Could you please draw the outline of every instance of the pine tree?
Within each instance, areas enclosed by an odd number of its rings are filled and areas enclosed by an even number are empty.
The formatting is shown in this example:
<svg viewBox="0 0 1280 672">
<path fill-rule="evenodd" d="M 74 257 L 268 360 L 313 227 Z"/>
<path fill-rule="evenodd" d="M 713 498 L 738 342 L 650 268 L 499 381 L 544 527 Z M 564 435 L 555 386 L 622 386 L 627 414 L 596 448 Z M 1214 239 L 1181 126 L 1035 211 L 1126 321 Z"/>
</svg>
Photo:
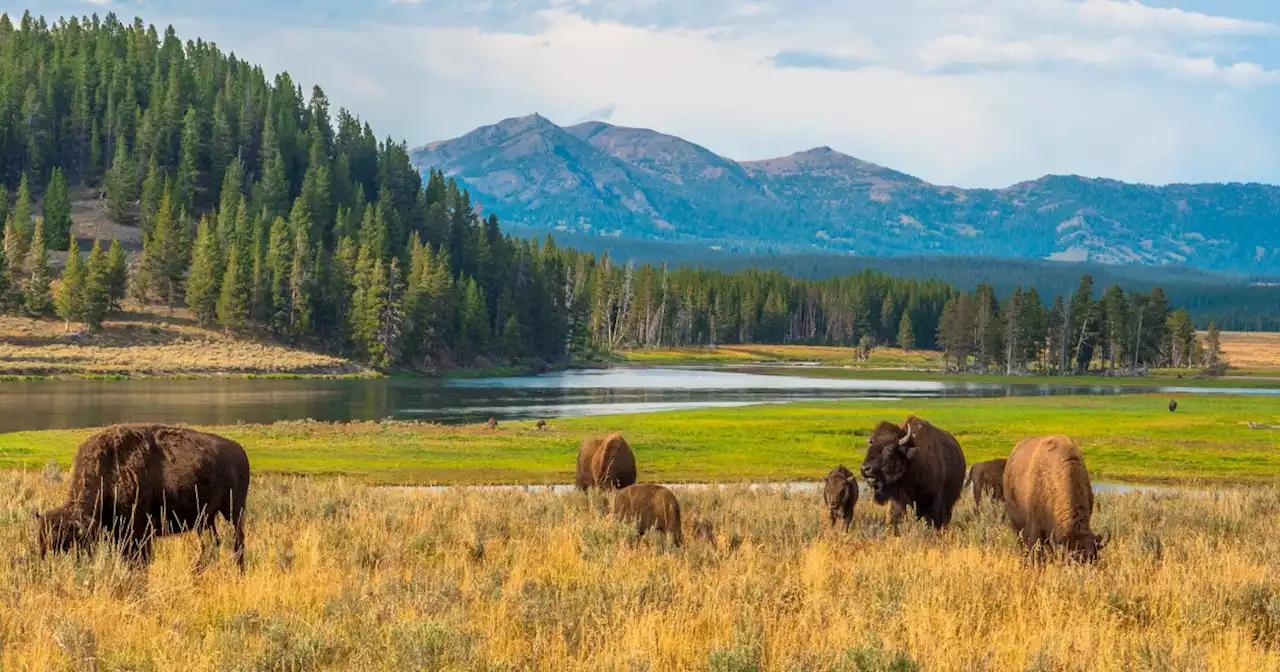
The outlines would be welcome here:
<svg viewBox="0 0 1280 672">
<path fill-rule="evenodd" d="M 1223 362 L 1220 340 L 1220 332 L 1215 322 L 1210 322 L 1209 326 L 1206 332 L 1203 361 L 1206 368 L 1213 370 L 1218 368 Z"/>
<path fill-rule="evenodd" d="M 187 283 L 186 301 L 201 325 L 213 325 L 217 320 L 217 306 L 220 290 L 220 282 L 224 274 L 218 240 L 208 217 L 202 217 L 198 226 L 196 246 Z"/>
<path fill-rule="evenodd" d="M 488 352 L 489 336 L 489 318 L 484 299 L 474 278 L 467 278 L 464 284 L 464 290 L 459 311 L 459 321 L 460 349 L 469 360 Z"/>
<path fill-rule="evenodd" d="M 312 329 L 314 283 L 315 279 L 315 269 L 311 267 L 313 258 L 305 225 L 296 228 L 295 245 L 290 268 L 289 287 L 291 294 L 289 301 L 290 312 L 289 333 L 291 339 L 296 342 L 305 337 Z"/>
<path fill-rule="evenodd" d="M 1170 364 L 1177 368 L 1190 367 L 1196 364 L 1192 355 L 1196 339 L 1196 334 L 1189 316 L 1185 309 L 1179 309 L 1169 316 L 1166 328 L 1170 336 Z"/>
<path fill-rule="evenodd" d="M 61 168 L 54 168 L 45 196 L 43 211 L 46 238 L 54 245 L 54 249 L 71 249 L 62 247 L 69 239 L 71 246 L 76 244 L 71 236 L 71 206 L 66 185 Z"/>
<path fill-rule="evenodd" d="M 113 238 L 107 258 L 107 279 L 109 310 L 120 310 L 127 291 L 128 277 L 127 258 L 123 248 L 117 239 Z"/>
<path fill-rule="evenodd" d="M 22 260 L 25 260 L 28 253 L 32 248 L 34 228 L 32 214 L 31 199 L 27 177 L 25 173 L 21 179 L 13 212 L 12 243 L 7 231 L 5 243 L 10 261 L 16 265 L 20 265 Z"/>
<path fill-rule="evenodd" d="M 904 350 L 910 351 L 915 348 L 916 343 L 914 329 L 911 320 L 910 311 L 904 311 L 900 320 L 897 335 L 897 345 Z"/>
<path fill-rule="evenodd" d="M 510 360 L 519 360 L 524 354 L 524 339 L 516 316 L 512 314 L 507 317 L 501 332 L 501 351 L 503 356 Z"/>
<path fill-rule="evenodd" d="M 111 306 L 110 266 L 108 257 L 102 250 L 100 242 L 96 239 L 88 260 L 83 291 L 84 318 L 91 333 L 95 333 L 101 330 L 103 322 Z"/>
<path fill-rule="evenodd" d="M 11 266 L 8 261 L 8 256 L 3 247 L 0 247 L 0 314 L 11 314 L 15 309 L 15 279 L 11 270 Z"/>
<path fill-rule="evenodd" d="M 120 224 L 132 224 L 137 221 L 138 181 L 138 170 L 125 138 L 122 134 L 117 138 L 115 155 L 105 180 L 105 186 L 109 218 Z"/>
<path fill-rule="evenodd" d="M 25 265 L 25 246 L 13 216 L 8 216 L 5 221 L 3 246 L 6 257 L 9 261 L 10 271 L 16 278 Z"/>
<path fill-rule="evenodd" d="M 85 287 L 87 272 L 79 250 L 78 246 L 72 245 L 68 253 L 67 262 L 62 273 L 61 280 L 54 297 L 55 308 L 58 316 L 62 318 L 68 327 L 72 321 L 80 322 L 85 320 Z"/>
<path fill-rule="evenodd" d="M 48 250 L 44 240 L 43 223 L 42 219 L 36 219 L 34 227 L 34 233 L 32 239 L 33 251 L 31 261 L 31 272 L 23 292 L 24 308 L 31 317 L 38 317 L 47 315 L 53 310 L 50 269 L 48 267 Z"/>
<path fill-rule="evenodd" d="M 168 178 L 163 175 L 153 155 L 147 168 L 147 174 L 142 183 L 138 208 L 138 219 L 143 230 L 144 240 L 154 235 L 155 220 L 163 199 L 169 195 L 170 189 Z"/>
<path fill-rule="evenodd" d="M 285 335 L 289 334 L 292 311 L 290 300 L 292 293 L 289 286 L 289 279 L 291 274 L 293 250 L 296 242 L 285 220 L 277 216 L 271 224 L 266 254 L 267 310 L 267 322 L 269 327 L 278 334 Z"/>
<path fill-rule="evenodd" d="M 170 186 L 167 182 L 155 217 L 152 234 L 144 240 L 143 259 L 141 269 L 135 276 L 135 294 L 142 300 L 147 300 L 152 290 L 156 291 L 164 304 L 170 307 L 176 307 L 182 299 L 184 282 L 188 265 L 186 254 L 190 244 L 183 215 L 174 211 Z"/>
<path fill-rule="evenodd" d="M 204 186 L 201 168 L 205 151 L 202 143 L 200 123 L 194 107 L 189 107 L 184 117 L 181 138 L 181 146 L 176 185 L 184 208 L 193 209 L 204 205 Z"/>
<path fill-rule="evenodd" d="M 217 305 L 217 315 L 219 324 L 229 331 L 243 329 L 247 323 L 249 312 L 249 302 L 252 292 L 252 274 L 248 263 L 242 257 L 243 245 L 235 245 L 230 249 Z"/>
</svg>

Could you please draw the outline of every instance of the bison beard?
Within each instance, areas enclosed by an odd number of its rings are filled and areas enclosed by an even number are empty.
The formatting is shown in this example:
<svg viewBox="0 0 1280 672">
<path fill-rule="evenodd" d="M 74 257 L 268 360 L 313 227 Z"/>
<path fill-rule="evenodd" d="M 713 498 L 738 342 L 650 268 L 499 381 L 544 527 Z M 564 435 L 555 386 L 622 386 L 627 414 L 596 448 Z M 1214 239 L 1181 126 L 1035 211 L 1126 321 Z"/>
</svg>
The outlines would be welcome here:
<svg viewBox="0 0 1280 672">
<path fill-rule="evenodd" d="M 250 475 L 248 459 L 240 444 L 218 436 L 187 429 L 166 426 L 120 425 L 104 429 L 82 442 L 75 457 L 67 503 L 45 514 L 36 514 L 39 525 L 37 536 L 40 554 L 88 549 L 105 534 L 120 546 L 130 561 L 140 566 L 150 563 L 152 538 L 192 530 L 201 535 L 202 552 L 205 541 L 202 532 L 209 531 L 217 544 L 216 517 L 220 514 L 233 524 L 235 557 L 240 570 L 244 572 L 244 509 Z"/>
<path fill-rule="evenodd" d="M 936 528 L 942 529 L 949 524 L 954 506 L 963 488 L 966 464 L 961 447 L 952 435 L 915 416 L 909 416 L 902 427 L 883 421 L 868 440 L 869 447 L 860 471 L 873 491 L 873 499 L 878 504 L 890 503 L 894 530 L 907 507 L 914 507 L 918 518 L 925 519 Z"/>
</svg>

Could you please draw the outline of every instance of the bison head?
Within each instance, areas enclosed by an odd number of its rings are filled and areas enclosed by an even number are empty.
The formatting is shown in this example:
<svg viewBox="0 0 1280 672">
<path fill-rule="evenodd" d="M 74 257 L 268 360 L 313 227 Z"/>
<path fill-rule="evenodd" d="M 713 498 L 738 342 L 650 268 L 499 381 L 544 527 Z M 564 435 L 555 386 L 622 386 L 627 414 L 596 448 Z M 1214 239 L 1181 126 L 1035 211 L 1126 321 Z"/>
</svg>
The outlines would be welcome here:
<svg viewBox="0 0 1280 672">
<path fill-rule="evenodd" d="M 1073 533 L 1066 541 L 1067 553 L 1082 562 L 1088 564 L 1096 562 L 1098 558 L 1098 554 L 1109 542 L 1109 535 L 1105 537 L 1096 534 L 1088 530 Z"/>
<path fill-rule="evenodd" d="M 84 545 L 88 537 L 85 527 L 80 519 L 65 508 L 58 508 L 43 514 L 36 512 L 34 516 L 37 522 L 37 544 L 39 553 L 42 558 L 49 552 L 63 553 L 71 551 L 75 547 Z"/>
<path fill-rule="evenodd" d="M 910 460 L 914 458 L 917 449 L 909 422 L 906 430 L 891 423 L 882 422 L 876 429 L 868 440 L 868 451 L 860 469 L 861 474 L 873 491 L 876 502 L 882 504 L 888 500 L 887 490 L 900 481 L 907 472 Z"/>
<path fill-rule="evenodd" d="M 829 509 L 839 509 L 848 499 L 851 495 L 851 489 L 857 486 L 852 473 L 842 465 L 825 476 L 823 484 L 823 493 L 824 501 Z"/>
</svg>

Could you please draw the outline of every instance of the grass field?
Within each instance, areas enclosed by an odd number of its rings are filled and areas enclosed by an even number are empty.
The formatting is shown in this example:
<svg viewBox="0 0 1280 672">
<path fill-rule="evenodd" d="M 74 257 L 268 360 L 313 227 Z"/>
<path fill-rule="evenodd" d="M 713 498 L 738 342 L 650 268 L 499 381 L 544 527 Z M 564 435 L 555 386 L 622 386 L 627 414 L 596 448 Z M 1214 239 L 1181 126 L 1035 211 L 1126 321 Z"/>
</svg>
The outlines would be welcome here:
<svg viewBox="0 0 1280 672">
<path fill-rule="evenodd" d="M 1143 482 L 1277 482 L 1280 478 L 1280 432 L 1248 429 L 1246 422 L 1280 423 L 1280 405 L 1275 398 L 1216 395 L 1183 397 L 1177 414 L 1166 411 L 1166 397 L 1135 396 L 925 400 L 794 404 L 552 420 L 547 431 L 536 432 L 531 423 L 503 423 L 497 431 L 478 426 L 452 427 L 400 422 L 336 424 L 305 422 L 214 427 L 214 431 L 243 442 L 257 472 L 342 476 L 365 482 L 389 484 L 572 483 L 577 445 L 584 437 L 621 430 L 637 452 L 643 479 L 668 482 L 816 480 L 838 463 L 860 464 L 867 435 L 879 420 L 899 421 L 914 412 L 955 433 L 970 462 L 1005 456 L 1017 441 L 1032 435 L 1064 433 L 1079 441 L 1095 479 Z M 0 468 L 38 469 L 53 459 L 67 466 L 77 445 L 91 430 L 20 432 L 0 436 Z"/>
<path fill-rule="evenodd" d="M 912 369 L 935 371 L 942 367 L 941 353 L 923 350 L 904 350 L 897 348 L 880 347 L 873 349 L 870 359 L 863 361 L 858 360 L 854 348 L 827 346 L 786 345 L 723 345 L 713 348 L 682 348 L 629 350 L 617 354 L 615 359 L 622 362 L 642 364 L 739 364 L 762 363 L 813 363 L 828 366 L 846 366 L 854 368 L 869 368 Z"/>
<path fill-rule="evenodd" d="M 1170 670 L 1255 671 L 1280 669 L 1280 490 L 1262 487 L 1205 495 L 1101 494 L 1093 527 L 1114 536 L 1097 566 L 1054 564 L 1039 570 L 1026 566 L 996 507 L 975 511 L 971 499 L 961 499 L 952 531 L 943 536 L 910 524 L 899 538 L 886 533 L 882 508 L 861 500 L 850 535 L 826 529 L 815 493 L 678 490 L 686 519 L 708 519 L 716 530 L 714 545 L 695 538 L 674 551 L 641 540 L 579 495 L 476 492 L 410 493 L 380 491 L 346 481 L 257 476 L 250 492 L 246 575 L 237 575 L 224 547 L 222 559 L 202 575 L 193 572 L 199 545 L 189 536 L 161 540 L 150 574 L 130 573 L 106 548 L 80 562 L 66 555 L 41 562 L 26 554 L 31 532 L 27 508 L 57 503 L 64 488 L 36 472 L 0 472 L 0 544 L 14 555 L 0 566 L 0 670 L 674 670 L 751 671 Z"/>
<path fill-rule="evenodd" d="M 72 324 L 69 329 L 62 321 L 0 316 L 0 377 L 183 377 L 229 375 L 287 375 L 354 376 L 371 374 L 366 368 L 344 359 L 284 346 L 267 341 L 258 342 L 199 327 L 188 310 L 169 310 L 127 302 L 125 312 L 116 314 L 106 321 L 102 332 L 89 338 L 71 336 L 82 331 L 84 325 Z"/>
</svg>

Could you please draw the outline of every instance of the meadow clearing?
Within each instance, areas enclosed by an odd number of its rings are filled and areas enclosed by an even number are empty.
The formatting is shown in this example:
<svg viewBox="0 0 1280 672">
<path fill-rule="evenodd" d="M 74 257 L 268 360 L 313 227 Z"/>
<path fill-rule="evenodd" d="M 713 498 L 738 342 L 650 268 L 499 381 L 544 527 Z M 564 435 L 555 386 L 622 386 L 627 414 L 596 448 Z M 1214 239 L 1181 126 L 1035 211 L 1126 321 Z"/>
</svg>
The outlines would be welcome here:
<svg viewBox="0 0 1280 672">
<path fill-rule="evenodd" d="M 604 498 L 515 491 L 400 492 L 334 479 L 258 475 L 250 494 L 246 575 L 236 573 L 228 547 L 208 572 L 193 572 L 200 548 L 191 535 L 163 539 L 150 573 L 131 572 L 105 547 L 86 560 L 61 555 L 41 562 L 28 555 L 30 506 L 57 503 L 64 489 L 52 470 L 0 473 L 0 543 L 13 555 L 0 565 L 0 668 L 7 670 L 715 670 L 893 670 L 1277 670 L 1280 662 L 1280 490 L 1268 486 L 1203 494 L 1102 494 L 1094 528 L 1114 535 L 1098 566 L 1053 564 L 1039 571 L 1026 565 L 996 506 L 962 498 L 952 530 L 941 535 L 912 523 L 896 538 L 885 530 L 882 507 L 860 500 L 851 533 L 830 530 L 814 492 L 678 489 L 687 528 L 693 518 L 712 521 L 715 545 L 692 538 L 680 549 L 665 549 L 606 516 Z"/>
</svg>

